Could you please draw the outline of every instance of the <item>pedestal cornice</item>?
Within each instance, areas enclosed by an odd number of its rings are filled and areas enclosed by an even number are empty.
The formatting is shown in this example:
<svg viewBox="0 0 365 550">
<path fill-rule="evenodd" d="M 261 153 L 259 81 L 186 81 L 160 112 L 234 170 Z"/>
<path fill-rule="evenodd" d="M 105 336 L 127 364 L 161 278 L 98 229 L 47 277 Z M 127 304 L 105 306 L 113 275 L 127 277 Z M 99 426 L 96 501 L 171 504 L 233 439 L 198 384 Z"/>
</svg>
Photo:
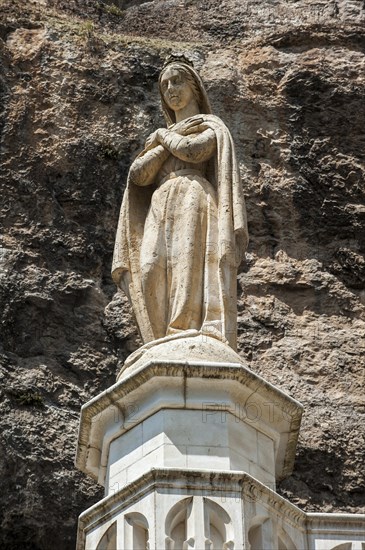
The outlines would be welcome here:
<svg viewBox="0 0 365 550">
<path fill-rule="evenodd" d="M 253 372 L 243 365 L 224 363 L 160 360 L 147 363 L 90 401 L 82 407 L 78 448 L 76 462 L 78 468 L 97 479 L 99 483 L 104 484 L 109 448 L 112 441 L 161 409 L 181 409 L 215 411 L 221 412 L 226 410 L 240 421 L 240 414 L 247 414 L 249 410 L 257 416 L 251 421 L 254 428 L 268 434 L 275 442 L 276 479 L 280 480 L 288 476 L 292 471 L 302 411 L 301 404 Z M 138 403 L 138 409 L 134 406 Z"/>
</svg>

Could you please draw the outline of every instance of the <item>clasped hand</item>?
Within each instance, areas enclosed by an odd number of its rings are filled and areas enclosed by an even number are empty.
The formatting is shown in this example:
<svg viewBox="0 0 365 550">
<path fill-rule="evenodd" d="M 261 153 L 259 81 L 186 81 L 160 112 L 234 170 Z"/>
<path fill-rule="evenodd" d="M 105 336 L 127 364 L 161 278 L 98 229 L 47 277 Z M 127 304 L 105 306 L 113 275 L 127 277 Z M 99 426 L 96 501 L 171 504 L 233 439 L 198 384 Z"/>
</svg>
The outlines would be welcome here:
<svg viewBox="0 0 365 550">
<path fill-rule="evenodd" d="M 164 128 L 160 128 L 153 132 L 147 139 L 145 145 L 145 149 L 149 150 L 161 144 L 163 140 L 163 136 L 166 136 L 167 133 L 172 132 L 176 133 L 182 136 L 186 136 L 193 133 L 197 133 L 201 131 L 201 125 L 203 122 L 202 118 L 189 118 L 172 126 L 168 129 Z"/>
</svg>

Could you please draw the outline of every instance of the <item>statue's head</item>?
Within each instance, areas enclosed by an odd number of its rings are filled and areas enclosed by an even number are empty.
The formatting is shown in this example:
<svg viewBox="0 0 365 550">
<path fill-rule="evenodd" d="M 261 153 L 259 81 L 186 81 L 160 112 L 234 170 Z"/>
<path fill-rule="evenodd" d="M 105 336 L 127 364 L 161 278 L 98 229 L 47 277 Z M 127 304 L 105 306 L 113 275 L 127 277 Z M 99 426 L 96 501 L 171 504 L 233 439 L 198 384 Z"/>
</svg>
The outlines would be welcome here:
<svg viewBox="0 0 365 550">
<path fill-rule="evenodd" d="M 189 61 L 185 58 L 181 58 L 172 57 L 167 62 L 162 69 L 159 78 L 159 86 L 163 111 L 167 124 L 170 125 L 176 122 L 175 112 L 182 107 L 182 102 L 185 104 L 191 101 L 195 101 L 200 113 L 211 113 L 211 107 L 202 80 Z M 179 87 L 179 93 L 175 95 L 173 90 L 174 86 Z"/>
</svg>

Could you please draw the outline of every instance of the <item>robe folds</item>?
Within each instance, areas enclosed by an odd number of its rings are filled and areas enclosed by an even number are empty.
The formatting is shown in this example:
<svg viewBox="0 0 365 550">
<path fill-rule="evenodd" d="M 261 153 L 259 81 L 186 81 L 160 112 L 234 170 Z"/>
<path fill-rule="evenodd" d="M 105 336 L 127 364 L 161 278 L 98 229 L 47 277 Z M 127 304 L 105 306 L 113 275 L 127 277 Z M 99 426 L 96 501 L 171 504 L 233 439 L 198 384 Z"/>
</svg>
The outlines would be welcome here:
<svg viewBox="0 0 365 550">
<path fill-rule="evenodd" d="M 115 242 L 112 271 L 113 280 L 127 295 L 132 305 L 142 339 L 145 343 L 191 329 L 228 341 L 232 348 L 236 349 L 237 319 L 237 268 L 243 258 L 248 240 L 247 221 L 241 179 L 230 132 L 219 118 L 210 114 L 198 114 L 200 132 L 209 129 L 215 133 L 216 149 L 204 174 L 191 168 L 179 170 L 160 181 L 144 186 L 135 185 L 129 176 L 122 203 Z"/>
</svg>

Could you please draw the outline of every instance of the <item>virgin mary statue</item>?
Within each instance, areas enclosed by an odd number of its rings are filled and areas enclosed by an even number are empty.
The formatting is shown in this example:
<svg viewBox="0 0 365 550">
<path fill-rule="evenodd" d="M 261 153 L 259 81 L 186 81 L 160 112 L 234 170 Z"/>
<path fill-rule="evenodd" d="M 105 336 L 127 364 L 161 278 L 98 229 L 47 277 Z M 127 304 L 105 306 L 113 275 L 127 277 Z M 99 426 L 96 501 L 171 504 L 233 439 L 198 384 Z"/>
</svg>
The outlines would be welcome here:
<svg viewBox="0 0 365 550">
<path fill-rule="evenodd" d="M 115 282 L 127 295 L 132 305 L 140 332 L 144 343 L 167 337 L 174 338 L 192 330 L 217 338 L 236 349 L 237 297 L 236 284 L 237 268 L 243 257 L 248 239 L 246 216 L 240 176 L 231 135 L 222 120 L 212 114 L 210 104 L 201 78 L 186 59 L 175 58 L 163 67 L 159 79 L 159 89 L 167 128 L 160 128 L 150 135 L 143 150 L 131 165 L 119 219 L 113 260 L 112 275 Z"/>
</svg>

